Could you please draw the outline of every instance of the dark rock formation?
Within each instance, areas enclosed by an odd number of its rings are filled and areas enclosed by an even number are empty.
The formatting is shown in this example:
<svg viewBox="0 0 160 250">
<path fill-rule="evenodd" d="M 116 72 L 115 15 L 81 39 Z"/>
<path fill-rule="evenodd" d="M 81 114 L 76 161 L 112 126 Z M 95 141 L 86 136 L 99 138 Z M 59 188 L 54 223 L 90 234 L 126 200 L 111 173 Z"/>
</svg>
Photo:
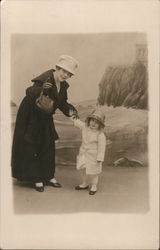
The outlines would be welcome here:
<svg viewBox="0 0 160 250">
<path fill-rule="evenodd" d="M 114 106 L 112 107 L 123 106 L 128 108 L 147 109 L 148 107 L 148 75 L 146 66 L 142 63 L 141 62 L 137 62 L 137 63 L 130 66 L 118 66 L 108 67 L 100 82 L 99 87 L 99 91 L 98 104 L 103 105 Z"/>
</svg>

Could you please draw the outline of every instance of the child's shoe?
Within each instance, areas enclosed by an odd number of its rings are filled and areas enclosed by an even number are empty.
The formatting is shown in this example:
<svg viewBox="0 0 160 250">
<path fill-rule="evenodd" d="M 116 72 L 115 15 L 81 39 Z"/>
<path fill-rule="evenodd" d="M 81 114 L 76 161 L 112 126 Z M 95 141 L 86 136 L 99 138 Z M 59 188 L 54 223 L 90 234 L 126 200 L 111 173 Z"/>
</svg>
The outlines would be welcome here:
<svg viewBox="0 0 160 250">
<path fill-rule="evenodd" d="M 90 191 L 89 190 L 89 195 L 94 195 L 97 191 L 97 186 L 96 185 L 92 185 Z"/>
</svg>

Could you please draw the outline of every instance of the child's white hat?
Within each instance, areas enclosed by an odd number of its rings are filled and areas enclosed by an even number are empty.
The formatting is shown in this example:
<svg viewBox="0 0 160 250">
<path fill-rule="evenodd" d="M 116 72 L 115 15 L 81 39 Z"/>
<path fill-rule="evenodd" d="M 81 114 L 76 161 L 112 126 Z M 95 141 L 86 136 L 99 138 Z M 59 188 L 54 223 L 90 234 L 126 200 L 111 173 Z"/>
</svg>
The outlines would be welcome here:
<svg viewBox="0 0 160 250">
<path fill-rule="evenodd" d="M 97 120 L 99 123 L 100 121 L 100 123 L 104 128 L 105 124 L 105 115 L 99 110 L 95 110 L 87 117 L 87 121 L 91 118 L 93 118 Z"/>
</svg>

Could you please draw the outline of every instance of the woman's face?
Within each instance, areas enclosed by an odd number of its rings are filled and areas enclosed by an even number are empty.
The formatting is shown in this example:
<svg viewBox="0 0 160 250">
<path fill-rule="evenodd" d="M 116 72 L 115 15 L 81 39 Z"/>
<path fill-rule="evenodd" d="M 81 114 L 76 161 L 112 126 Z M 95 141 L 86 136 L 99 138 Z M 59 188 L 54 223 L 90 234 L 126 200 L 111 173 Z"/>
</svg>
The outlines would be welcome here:
<svg viewBox="0 0 160 250">
<path fill-rule="evenodd" d="M 60 68 L 56 70 L 57 77 L 60 82 L 67 80 L 67 79 L 71 78 L 72 74 L 66 70 L 61 68 Z"/>
<path fill-rule="evenodd" d="M 91 118 L 89 122 L 89 127 L 92 129 L 98 130 L 99 128 L 99 123 L 96 119 L 92 118 Z"/>
</svg>

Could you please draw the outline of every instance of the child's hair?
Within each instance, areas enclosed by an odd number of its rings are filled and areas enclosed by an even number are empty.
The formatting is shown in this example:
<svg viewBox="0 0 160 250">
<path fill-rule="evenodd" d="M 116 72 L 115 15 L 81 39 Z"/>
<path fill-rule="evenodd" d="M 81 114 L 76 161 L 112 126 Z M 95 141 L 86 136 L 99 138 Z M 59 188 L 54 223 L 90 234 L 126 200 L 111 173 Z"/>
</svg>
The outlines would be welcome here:
<svg viewBox="0 0 160 250">
<path fill-rule="evenodd" d="M 88 117 L 87 117 L 85 121 L 87 127 L 89 127 L 90 121 L 90 120 L 95 119 L 99 125 L 98 130 L 103 130 L 105 126 L 98 120 L 96 118 Z"/>
</svg>

